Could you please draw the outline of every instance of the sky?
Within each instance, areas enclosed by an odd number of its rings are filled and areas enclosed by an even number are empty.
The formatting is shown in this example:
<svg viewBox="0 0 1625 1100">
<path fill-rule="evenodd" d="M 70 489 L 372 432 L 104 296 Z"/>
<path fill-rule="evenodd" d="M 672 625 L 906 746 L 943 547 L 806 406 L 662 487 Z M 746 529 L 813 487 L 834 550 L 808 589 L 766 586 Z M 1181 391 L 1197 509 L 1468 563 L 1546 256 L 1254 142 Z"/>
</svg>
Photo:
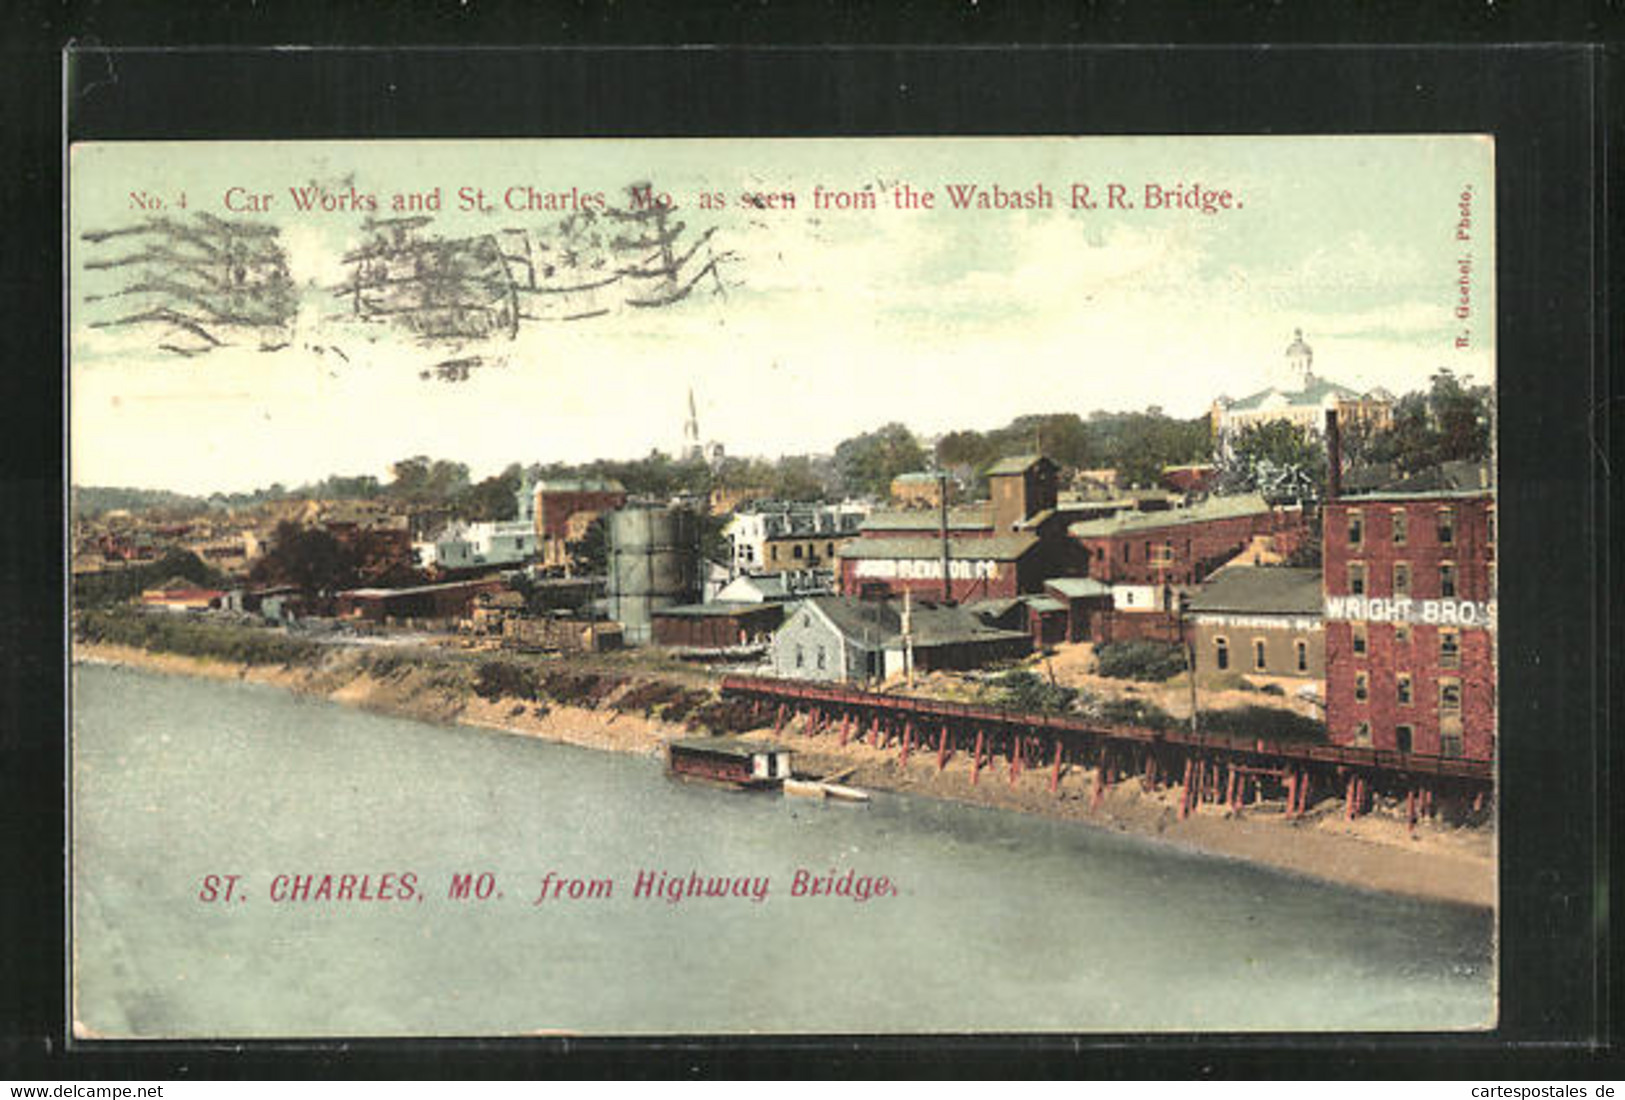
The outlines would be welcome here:
<svg viewBox="0 0 1625 1100">
<path fill-rule="evenodd" d="M 740 456 L 816 452 L 894 419 L 923 434 L 999 427 L 1020 414 L 1161 409 L 1184 418 L 1278 382 L 1296 329 L 1313 348 L 1316 374 L 1357 389 L 1417 390 L 1441 366 L 1482 384 L 1495 381 L 1493 143 L 1489 137 L 1425 136 L 219 143 L 117 143 L 74 146 L 70 155 L 70 446 L 73 483 L 224 492 L 366 473 L 387 481 L 390 463 L 418 453 L 467 463 L 477 479 L 515 462 L 574 462 L 678 451 L 692 388 L 702 435 Z M 494 277 L 515 281 L 514 250 L 555 265 L 535 293 L 514 292 L 520 320 L 488 335 L 431 336 L 362 308 L 352 290 L 358 273 L 385 296 L 413 254 L 396 249 L 387 272 L 355 257 L 370 242 L 403 240 L 368 222 L 397 217 L 391 201 L 439 194 L 439 209 L 412 231 L 417 241 L 500 241 L 508 259 L 463 252 L 483 295 Z M 545 294 L 575 279 L 563 255 L 650 258 L 658 248 L 573 249 L 563 236 L 568 211 L 510 208 L 535 195 L 603 195 L 606 206 L 624 209 L 631 183 L 668 197 L 676 253 L 695 248 L 680 277 L 707 271 L 673 304 L 632 306 L 660 283 L 630 278 L 598 290 Z M 214 324 L 221 294 L 196 295 L 234 261 L 213 258 L 225 240 L 254 242 L 247 289 L 279 266 L 290 286 L 276 324 Z M 955 209 L 949 186 L 1049 194 L 1047 208 Z M 298 209 L 291 188 L 374 199 L 378 209 Z M 207 258 L 175 289 L 176 230 L 201 236 Z M 1212 213 L 1149 201 L 1195 188 L 1230 200 Z M 819 192 L 874 196 L 874 209 L 818 208 Z M 436 364 L 477 359 L 466 381 L 441 381 Z M 933 206 L 899 206 L 898 185 L 935 197 Z M 763 195 L 794 197 L 793 210 L 741 201 Z M 596 217 L 609 237 L 648 231 Z M 206 338 L 174 321 L 175 312 L 205 322 Z M 1457 316 L 1466 264 L 1467 318 Z"/>
</svg>

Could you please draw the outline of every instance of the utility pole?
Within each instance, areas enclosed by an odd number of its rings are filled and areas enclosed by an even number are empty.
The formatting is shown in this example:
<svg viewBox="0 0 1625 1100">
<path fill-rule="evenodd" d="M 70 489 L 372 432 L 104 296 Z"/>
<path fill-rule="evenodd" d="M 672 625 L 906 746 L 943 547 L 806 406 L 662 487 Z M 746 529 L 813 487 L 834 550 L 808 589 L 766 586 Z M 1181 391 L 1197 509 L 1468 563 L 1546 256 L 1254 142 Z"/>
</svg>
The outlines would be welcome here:
<svg viewBox="0 0 1625 1100">
<path fill-rule="evenodd" d="M 1178 617 L 1179 632 L 1186 659 L 1190 690 L 1190 729 L 1192 734 L 1198 733 L 1198 701 L 1196 675 L 1196 659 L 1194 638 L 1190 637 L 1187 628 L 1185 612 L 1185 602 L 1182 598 L 1178 605 L 1179 612 Z"/>
<path fill-rule="evenodd" d="M 911 590 L 905 585 L 903 595 L 902 622 L 902 634 L 904 646 L 904 664 L 906 684 L 911 691 L 914 685 L 914 671 L 911 602 Z"/>
<path fill-rule="evenodd" d="M 941 542 L 942 572 L 942 597 L 945 604 L 953 602 L 950 566 L 950 551 L 948 517 L 948 476 L 946 471 L 939 468 L 936 472 L 939 495 L 939 525 Z"/>
</svg>

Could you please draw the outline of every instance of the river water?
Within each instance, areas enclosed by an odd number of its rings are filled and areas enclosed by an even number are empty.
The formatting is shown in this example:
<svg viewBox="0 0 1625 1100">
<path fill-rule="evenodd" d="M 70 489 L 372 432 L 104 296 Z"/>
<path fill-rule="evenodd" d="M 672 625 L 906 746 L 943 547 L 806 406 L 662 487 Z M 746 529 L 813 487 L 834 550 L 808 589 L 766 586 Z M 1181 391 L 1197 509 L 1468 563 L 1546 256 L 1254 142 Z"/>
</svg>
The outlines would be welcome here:
<svg viewBox="0 0 1625 1100">
<path fill-rule="evenodd" d="M 670 780 L 656 760 L 381 716 L 258 686 L 80 665 L 74 693 L 73 911 L 77 1019 L 97 1035 L 157 1037 L 257 1037 L 639 1033 L 1443 1029 L 1486 1027 L 1494 1018 L 1492 919 L 1487 913 L 1340 888 L 1068 822 L 883 794 L 865 807 L 726 791 Z M 742 897 L 638 895 L 638 882 L 689 887 L 691 874 L 738 884 Z M 796 875 L 869 881 L 874 897 L 794 894 Z M 468 897 L 451 897 L 454 876 L 467 875 Z"/>
</svg>

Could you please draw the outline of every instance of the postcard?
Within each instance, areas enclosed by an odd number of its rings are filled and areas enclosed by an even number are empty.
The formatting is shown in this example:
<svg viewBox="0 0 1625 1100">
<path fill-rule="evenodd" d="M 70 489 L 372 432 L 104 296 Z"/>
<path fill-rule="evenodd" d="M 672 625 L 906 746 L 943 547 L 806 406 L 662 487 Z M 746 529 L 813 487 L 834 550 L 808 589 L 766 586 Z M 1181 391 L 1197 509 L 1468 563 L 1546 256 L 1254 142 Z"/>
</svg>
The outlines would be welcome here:
<svg viewBox="0 0 1625 1100">
<path fill-rule="evenodd" d="M 71 486 L 71 1027 L 78 1040 L 609 1035 L 1472 1031 L 1496 1026 L 1496 290 L 1494 142 L 1485 135 L 107 142 L 70 148 L 68 277 Z"/>
</svg>

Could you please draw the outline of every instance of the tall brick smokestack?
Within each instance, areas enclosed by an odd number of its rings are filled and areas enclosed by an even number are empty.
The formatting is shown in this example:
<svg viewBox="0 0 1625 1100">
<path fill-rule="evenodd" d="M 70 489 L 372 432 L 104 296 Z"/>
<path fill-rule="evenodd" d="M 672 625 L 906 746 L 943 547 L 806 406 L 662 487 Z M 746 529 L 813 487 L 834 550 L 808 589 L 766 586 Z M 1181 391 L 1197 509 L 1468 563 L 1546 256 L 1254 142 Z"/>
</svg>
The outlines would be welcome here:
<svg viewBox="0 0 1625 1100">
<path fill-rule="evenodd" d="M 1327 451 L 1327 488 L 1326 495 L 1328 500 L 1335 500 L 1341 495 L 1342 483 L 1342 458 L 1339 413 L 1335 408 L 1326 410 L 1325 435 Z"/>
</svg>

